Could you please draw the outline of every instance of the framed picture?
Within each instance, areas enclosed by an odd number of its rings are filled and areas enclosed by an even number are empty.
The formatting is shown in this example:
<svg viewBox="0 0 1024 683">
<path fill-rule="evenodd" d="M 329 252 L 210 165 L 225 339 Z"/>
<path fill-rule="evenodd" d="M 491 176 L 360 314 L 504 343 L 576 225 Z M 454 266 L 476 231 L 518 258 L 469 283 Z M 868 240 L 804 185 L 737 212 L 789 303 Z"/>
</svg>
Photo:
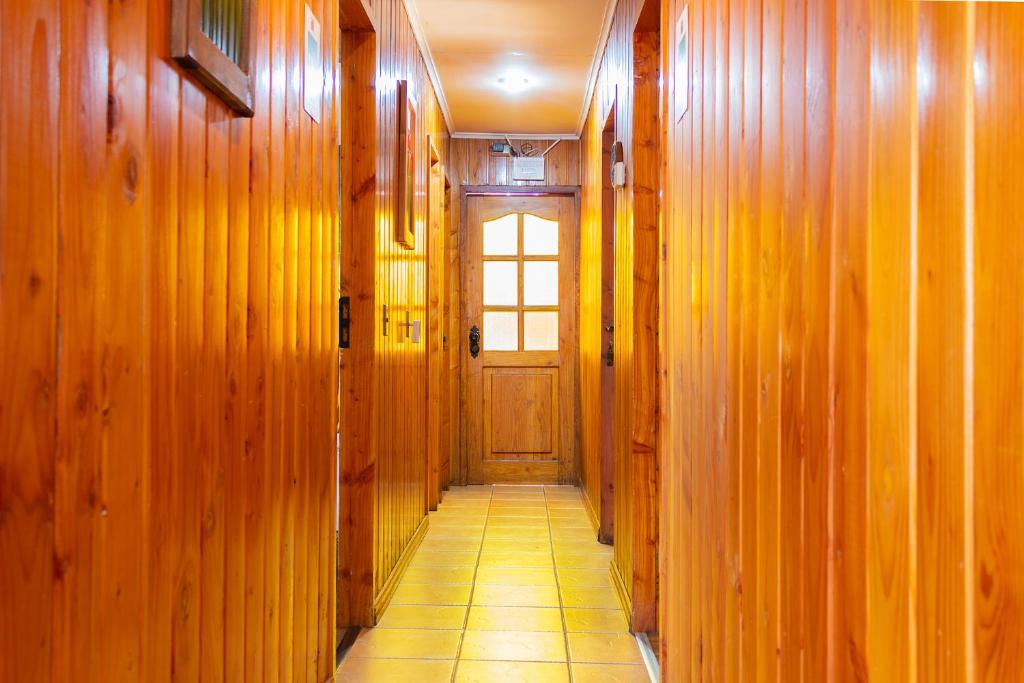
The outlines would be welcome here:
<svg viewBox="0 0 1024 683">
<path fill-rule="evenodd" d="M 251 0 L 171 0 L 171 55 L 181 65 L 192 73 L 194 77 L 219 97 L 237 114 L 248 117 L 253 116 L 253 94 L 250 73 L 251 24 L 250 19 Z"/>
<path fill-rule="evenodd" d="M 406 249 L 415 249 L 415 216 L 414 212 L 416 185 L 416 103 L 409 92 L 408 81 L 398 81 L 397 96 L 397 114 L 396 119 L 398 123 L 395 174 L 396 182 L 395 203 L 395 240 Z"/>
<path fill-rule="evenodd" d="M 688 50 L 688 4 L 683 4 L 680 15 L 676 23 L 674 60 L 675 64 L 675 85 L 674 89 L 675 109 L 675 118 L 677 122 L 684 116 L 688 109 L 690 81 L 690 70 Z"/>
</svg>

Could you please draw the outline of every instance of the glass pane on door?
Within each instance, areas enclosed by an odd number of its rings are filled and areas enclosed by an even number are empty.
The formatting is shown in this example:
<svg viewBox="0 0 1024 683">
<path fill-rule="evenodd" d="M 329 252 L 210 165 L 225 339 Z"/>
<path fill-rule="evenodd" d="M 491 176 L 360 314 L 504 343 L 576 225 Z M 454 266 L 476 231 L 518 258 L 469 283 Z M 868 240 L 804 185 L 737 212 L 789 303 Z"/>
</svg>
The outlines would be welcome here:
<svg viewBox="0 0 1024 683">
<path fill-rule="evenodd" d="M 558 350 L 558 312 L 531 312 L 524 312 L 524 351 L 553 351 Z"/>
<path fill-rule="evenodd" d="M 558 256 L 559 228 L 559 222 L 548 220 L 529 214 L 524 214 L 523 245 L 523 254 L 529 256 Z"/>
<path fill-rule="evenodd" d="M 484 285 L 483 302 L 485 306 L 518 306 L 518 264 L 514 261 L 488 261 L 483 263 Z"/>
<path fill-rule="evenodd" d="M 510 214 L 500 218 L 483 223 L 483 255 L 488 256 L 514 256 L 518 254 L 518 214 Z"/>
<path fill-rule="evenodd" d="M 518 312 L 489 312 L 483 314 L 484 329 L 483 334 L 483 347 L 485 351 L 518 351 Z"/>
<path fill-rule="evenodd" d="M 558 261 L 526 261 L 524 265 L 523 293 L 525 306 L 558 306 Z"/>
</svg>

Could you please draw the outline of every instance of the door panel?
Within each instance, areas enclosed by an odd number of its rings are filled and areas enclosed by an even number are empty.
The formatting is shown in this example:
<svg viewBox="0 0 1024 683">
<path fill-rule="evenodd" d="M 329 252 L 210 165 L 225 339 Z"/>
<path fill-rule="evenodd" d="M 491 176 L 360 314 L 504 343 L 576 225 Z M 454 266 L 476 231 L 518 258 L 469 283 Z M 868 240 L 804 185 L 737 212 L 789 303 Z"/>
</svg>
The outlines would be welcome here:
<svg viewBox="0 0 1024 683">
<path fill-rule="evenodd" d="M 486 368 L 484 372 L 485 460 L 557 460 L 557 421 L 558 417 L 557 368 Z"/>
<path fill-rule="evenodd" d="M 470 482 L 554 483 L 575 481 L 576 427 L 576 203 L 574 197 L 507 197 L 470 197 L 467 206 L 464 295 L 465 305 L 464 335 L 474 327 L 480 330 L 480 351 L 475 358 L 466 344 L 467 386 L 464 406 Z"/>
</svg>

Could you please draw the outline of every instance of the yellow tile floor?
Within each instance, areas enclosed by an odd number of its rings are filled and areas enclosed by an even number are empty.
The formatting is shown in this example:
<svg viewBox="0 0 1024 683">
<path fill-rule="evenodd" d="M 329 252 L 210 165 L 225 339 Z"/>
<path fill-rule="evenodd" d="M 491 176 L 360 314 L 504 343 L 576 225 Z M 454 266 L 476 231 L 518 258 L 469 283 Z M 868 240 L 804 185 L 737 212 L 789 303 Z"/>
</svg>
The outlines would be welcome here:
<svg viewBox="0 0 1024 683">
<path fill-rule="evenodd" d="M 576 487 L 473 486 L 450 489 L 436 513 L 431 513 L 429 529 L 378 626 L 362 633 L 342 662 L 336 679 L 341 682 L 490 683 L 607 682 L 646 683 L 650 680 L 608 575 L 612 549 L 598 543 Z"/>
</svg>

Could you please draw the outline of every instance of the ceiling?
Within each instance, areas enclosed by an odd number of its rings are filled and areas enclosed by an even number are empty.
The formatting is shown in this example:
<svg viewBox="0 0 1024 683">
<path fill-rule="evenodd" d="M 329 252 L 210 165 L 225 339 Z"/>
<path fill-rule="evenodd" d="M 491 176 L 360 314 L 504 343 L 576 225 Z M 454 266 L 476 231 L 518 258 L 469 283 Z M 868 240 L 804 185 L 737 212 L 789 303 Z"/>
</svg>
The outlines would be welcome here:
<svg viewBox="0 0 1024 683">
<path fill-rule="evenodd" d="M 519 136 L 576 137 L 580 133 L 597 65 L 610 21 L 614 0 L 407 0 L 411 17 L 442 99 L 450 130 L 456 136 L 507 134 Z"/>
</svg>

